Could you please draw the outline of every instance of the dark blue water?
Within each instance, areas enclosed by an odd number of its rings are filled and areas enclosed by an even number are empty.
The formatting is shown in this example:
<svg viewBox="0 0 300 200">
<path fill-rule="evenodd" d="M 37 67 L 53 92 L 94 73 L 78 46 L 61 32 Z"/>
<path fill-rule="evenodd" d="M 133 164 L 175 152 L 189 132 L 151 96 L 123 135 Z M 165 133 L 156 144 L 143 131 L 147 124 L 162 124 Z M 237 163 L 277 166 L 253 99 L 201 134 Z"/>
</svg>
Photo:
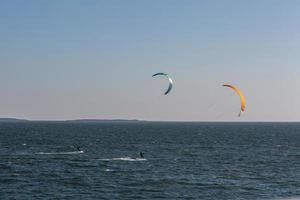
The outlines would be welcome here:
<svg viewBox="0 0 300 200">
<path fill-rule="evenodd" d="M 164 123 L 136 122 L 100 123 L 26 122 L 24 123 L 0 123 L 0 199 L 149 199 L 270 199 L 294 197 L 300 195 L 300 123 Z M 140 150 L 145 153 L 145 159 L 138 159 Z M 80 145 L 84 152 L 76 152 L 75 145 Z"/>
</svg>

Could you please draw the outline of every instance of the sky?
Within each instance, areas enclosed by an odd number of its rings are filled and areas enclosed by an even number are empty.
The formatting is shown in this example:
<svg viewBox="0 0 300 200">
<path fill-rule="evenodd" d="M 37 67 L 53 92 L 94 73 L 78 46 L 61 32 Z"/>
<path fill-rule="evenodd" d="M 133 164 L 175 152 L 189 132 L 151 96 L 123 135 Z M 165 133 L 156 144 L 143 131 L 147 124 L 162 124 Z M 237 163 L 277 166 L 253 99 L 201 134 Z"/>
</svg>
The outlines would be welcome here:
<svg viewBox="0 0 300 200">
<path fill-rule="evenodd" d="M 300 1 L 296 0 L 128 0 L 73 0 L 1 0 L 0 5 L 0 117 L 11 117 L 40 120 L 91 119 L 135 119 L 163 121 L 300 121 L 300 39 Z M 242 117 L 237 117 L 240 108 L 238 96 L 229 89 L 221 86 L 225 83 L 234 85 L 243 91 L 246 99 L 246 111 Z M 174 88 L 168 96 L 162 95 L 168 86 L 167 80 L 162 77 L 151 78 L 153 73 L 168 72 L 174 81 Z"/>
</svg>

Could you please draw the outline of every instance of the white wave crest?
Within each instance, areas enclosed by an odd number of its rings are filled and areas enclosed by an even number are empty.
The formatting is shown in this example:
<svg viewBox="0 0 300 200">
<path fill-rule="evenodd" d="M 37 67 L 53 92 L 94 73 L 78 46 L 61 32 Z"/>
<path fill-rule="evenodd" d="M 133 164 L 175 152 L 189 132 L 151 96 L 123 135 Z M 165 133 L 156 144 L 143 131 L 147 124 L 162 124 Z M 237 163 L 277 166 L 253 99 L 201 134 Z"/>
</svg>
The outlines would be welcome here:
<svg viewBox="0 0 300 200">
<path fill-rule="evenodd" d="M 81 154 L 85 152 L 83 151 L 75 151 L 71 152 L 39 152 L 35 154 L 42 155 L 62 155 L 77 154 Z"/>
<path fill-rule="evenodd" d="M 107 161 L 146 161 L 147 159 L 142 158 L 138 158 L 124 157 L 119 157 L 121 158 L 116 158 L 104 159 L 100 159 L 98 160 Z"/>
</svg>

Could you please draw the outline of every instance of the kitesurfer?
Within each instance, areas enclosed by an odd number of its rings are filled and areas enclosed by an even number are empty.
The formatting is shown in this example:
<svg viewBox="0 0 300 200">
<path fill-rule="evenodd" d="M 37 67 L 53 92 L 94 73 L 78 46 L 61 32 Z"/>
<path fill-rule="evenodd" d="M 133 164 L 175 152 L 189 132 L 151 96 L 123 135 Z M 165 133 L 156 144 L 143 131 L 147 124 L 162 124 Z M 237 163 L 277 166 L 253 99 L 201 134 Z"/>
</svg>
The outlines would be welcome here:
<svg viewBox="0 0 300 200">
<path fill-rule="evenodd" d="M 142 158 L 144 158 L 144 153 L 142 152 L 140 152 L 140 158 L 144 159 Z"/>
</svg>

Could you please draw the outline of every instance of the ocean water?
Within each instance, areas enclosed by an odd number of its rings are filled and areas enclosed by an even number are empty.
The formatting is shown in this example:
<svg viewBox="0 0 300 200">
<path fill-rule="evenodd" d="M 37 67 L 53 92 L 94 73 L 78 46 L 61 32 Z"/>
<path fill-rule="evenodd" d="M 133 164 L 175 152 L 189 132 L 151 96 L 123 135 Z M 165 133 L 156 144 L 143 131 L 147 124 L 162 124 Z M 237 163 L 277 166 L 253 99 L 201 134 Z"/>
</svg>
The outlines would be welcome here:
<svg viewBox="0 0 300 200">
<path fill-rule="evenodd" d="M 0 123 L 0 199 L 118 199 L 122 200 L 131 199 L 207 199 L 211 200 L 232 199 L 246 200 L 265 199 L 284 199 L 300 196 L 300 123 L 211 123 L 115 122 L 108 123 L 66 122 L 20 122 L 16 123 Z M 144 152 L 145 159 L 139 159 L 139 151 Z M 82 151 L 78 152 L 75 146 L 80 146 Z"/>
</svg>

